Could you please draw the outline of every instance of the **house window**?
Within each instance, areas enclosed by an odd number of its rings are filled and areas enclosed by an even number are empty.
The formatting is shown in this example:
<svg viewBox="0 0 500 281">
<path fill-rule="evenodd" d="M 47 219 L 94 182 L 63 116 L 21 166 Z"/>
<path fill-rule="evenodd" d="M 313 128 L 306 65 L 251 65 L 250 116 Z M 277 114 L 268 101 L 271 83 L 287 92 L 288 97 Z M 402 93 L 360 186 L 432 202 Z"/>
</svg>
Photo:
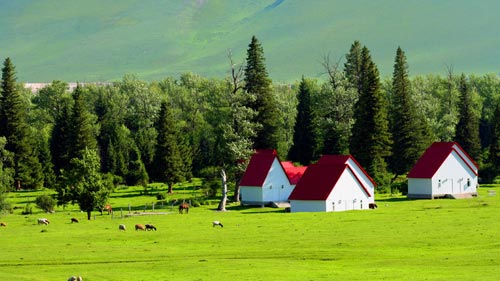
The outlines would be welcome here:
<svg viewBox="0 0 500 281">
<path fill-rule="evenodd" d="M 281 188 L 284 189 L 284 185 L 282 185 Z"/>
<path fill-rule="evenodd" d="M 272 189 L 272 185 L 271 186 L 270 184 L 269 189 Z"/>
<path fill-rule="evenodd" d="M 470 187 L 471 185 L 470 178 L 468 178 L 467 181 L 467 186 Z"/>
<path fill-rule="evenodd" d="M 438 188 L 442 187 L 441 186 L 441 179 L 439 179 L 438 182 Z"/>
<path fill-rule="evenodd" d="M 360 200 L 360 208 L 363 209 L 363 202 L 364 201 Z"/>
<path fill-rule="evenodd" d="M 341 204 L 342 201 L 340 200 L 339 199 L 338 204 Z"/>
</svg>

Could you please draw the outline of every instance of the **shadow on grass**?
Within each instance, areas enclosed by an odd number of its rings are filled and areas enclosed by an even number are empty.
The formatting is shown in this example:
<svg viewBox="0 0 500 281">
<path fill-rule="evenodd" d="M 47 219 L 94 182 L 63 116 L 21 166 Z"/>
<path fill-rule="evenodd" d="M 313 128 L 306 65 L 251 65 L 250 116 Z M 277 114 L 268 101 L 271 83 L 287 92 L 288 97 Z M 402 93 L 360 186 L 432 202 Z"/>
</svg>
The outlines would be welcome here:
<svg viewBox="0 0 500 281">
<path fill-rule="evenodd" d="M 417 199 L 413 199 L 404 197 L 390 197 L 392 198 L 387 198 L 379 199 L 375 200 L 377 204 L 377 202 L 402 202 L 413 201 Z"/>
<path fill-rule="evenodd" d="M 255 206 L 237 205 L 233 206 L 226 207 L 226 210 L 231 211 L 237 211 L 242 213 L 243 214 L 252 214 L 273 213 L 285 213 L 285 209 Z M 216 208 L 212 210 L 217 210 Z"/>
</svg>

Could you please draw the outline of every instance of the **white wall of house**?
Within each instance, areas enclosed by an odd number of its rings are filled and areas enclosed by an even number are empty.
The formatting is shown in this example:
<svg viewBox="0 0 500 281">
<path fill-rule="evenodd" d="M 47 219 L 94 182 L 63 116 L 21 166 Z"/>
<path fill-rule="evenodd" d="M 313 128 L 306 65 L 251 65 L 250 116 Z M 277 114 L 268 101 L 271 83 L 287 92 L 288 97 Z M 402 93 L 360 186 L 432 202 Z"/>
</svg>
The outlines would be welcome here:
<svg viewBox="0 0 500 281">
<path fill-rule="evenodd" d="M 475 168 L 474 164 L 464 156 L 460 157 L 457 151 L 452 151 L 431 179 L 417 178 L 408 178 L 408 197 L 421 198 L 433 198 L 433 196 L 443 196 L 447 194 L 461 194 L 468 193 L 475 194 L 477 191 L 478 177 L 471 171 L 471 167 Z M 465 160 L 469 163 L 470 167 L 463 161 Z"/>
<path fill-rule="evenodd" d="M 290 204 L 291 212 L 324 212 L 327 210 L 326 205 L 326 201 L 322 200 L 290 200 Z"/>
<path fill-rule="evenodd" d="M 266 204 L 270 202 L 274 202 L 287 201 L 289 196 L 293 190 L 294 186 L 291 185 L 287 176 L 277 158 L 275 158 L 262 186 L 257 187 L 253 186 L 240 186 L 241 200 L 243 204 Z"/>
<path fill-rule="evenodd" d="M 293 189 L 293 187 L 290 183 L 288 178 L 280 163 L 277 158 L 275 158 L 272 165 L 267 177 L 262 188 L 263 202 L 274 202 L 287 201 L 289 196 Z"/>
<path fill-rule="evenodd" d="M 408 178 L 408 197 L 425 198 L 432 198 L 432 179 L 418 178 Z"/>
<path fill-rule="evenodd" d="M 477 192 L 477 184 L 478 179 L 477 177 L 464 162 L 460 157 L 456 151 L 452 151 L 445 161 L 434 175 L 432 179 L 432 194 L 452 194 L 475 193 Z"/>
<path fill-rule="evenodd" d="M 369 209 L 369 203 L 373 203 L 373 196 L 371 197 L 368 196 L 361 185 L 356 179 L 353 173 L 347 168 L 342 174 L 337 183 L 335 187 L 330 194 L 327 200 L 327 211 L 343 211 L 350 210 Z"/>
<path fill-rule="evenodd" d="M 260 204 L 262 201 L 262 187 L 258 186 L 240 186 L 240 192 L 241 200 L 243 204 Z"/>
<path fill-rule="evenodd" d="M 369 202 L 370 203 L 374 203 L 375 188 L 374 184 L 370 180 L 363 171 L 356 163 L 353 159 L 349 158 L 347 162 L 347 163 L 357 176 L 360 181 L 370 194 L 372 196 L 368 198 Z"/>
<path fill-rule="evenodd" d="M 369 209 L 369 203 L 373 203 L 373 198 L 369 197 L 357 180 L 355 179 L 354 175 L 350 170 L 346 169 L 342 174 L 326 200 L 291 200 L 290 204 L 291 206 L 291 212 L 325 212 L 353 210 L 365 209 Z"/>
</svg>

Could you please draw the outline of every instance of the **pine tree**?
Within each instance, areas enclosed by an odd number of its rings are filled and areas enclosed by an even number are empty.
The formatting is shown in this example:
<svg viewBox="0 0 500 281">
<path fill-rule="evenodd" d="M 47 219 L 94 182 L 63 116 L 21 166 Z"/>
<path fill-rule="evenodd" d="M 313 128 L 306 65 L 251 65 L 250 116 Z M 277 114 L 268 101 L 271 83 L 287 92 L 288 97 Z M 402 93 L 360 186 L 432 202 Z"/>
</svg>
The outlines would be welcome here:
<svg viewBox="0 0 500 281">
<path fill-rule="evenodd" d="M 154 163 L 155 171 L 154 169 L 153 179 L 161 182 L 165 182 L 168 186 L 168 192 L 173 193 L 173 185 L 178 182 L 184 180 L 184 163 L 181 157 L 181 152 L 177 143 L 178 139 L 176 126 L 173 114 L 169 108 L 166 101 L 162 101 L 158 119 L 156 123 L 157 133 L 158 131 L 156 150 L 155 149 Z"/>
<path fill-rule="evenodd" d="M 69 168 L 70 161 L 70 157 L 69 153 L 72 149 L 71 130 L 71 112 L 70 105 L 66 102 L 56 117 L 54 126 L 52 130 L 49 144 L 51 156 L 55 174 L 58 176 L 61 174 L 61 170 Z"/>
<path fill-rule="evenodd" d="M 344 72 L 347 79 L 352 87 L 356 89 L 359 94 L 362 89 L 361 79 L 362 55 L 362 47 L 359 41 L 355 40 L 351 46 L 348 54 L 346 54 L 346 61 L 344 65 Z"/>
<path fill-rule="evenodd" d="M 298 162 L 303 165 L 308 165 L 317 157 L 318 139 L 317 141 L 318 134 L 315 122 L 315 114 L 311 107 L 311 98 L 312 92 L 310 82 L 303 77 L 299 86 L 297 112 L 296 122 L 294 128 L 293 143 L 288 154 L 288 159 L 295 162 Z"/>
<path fill-rule="evenodd" d="M 380 186 L 387 184 L 387 166 L 386 158 L 391 155 L 391 135 L 389 131 L 389 125 L 387 111 L 387 103 L 385 97 L 380 90 L 379 73 L 376 66 L 372 61 L 371 57 L 367 48 L 363 47 L 362 51 L 361 72 L 360 80 L 361 90 L 359 98 L 355 106 L 355 122 L 352 129 L 350 148 L 351 153 Z"/>
<path fill-rule="evenodd" d="M 391 170 L 394 174 L 394 179 L 398 176 L 407 173 L 416 162 L 420 156 L 429 144 L 429 137 L 425 134 L 428 130 L 424 118 L 417 113 L 415 104 L 412 98 L 412 93 L 410 81 L 408 75 L 408 67 L 405 54 L 400 47 L 398 47 L 395 60 L 392 84 L 392 105 L 391 116 L 392 122 L 391 130 L 393 138 L 392 155 L 389 165 Z"/>
<path fill-rule="evenodd" d="M 493 116 L 492 124 L 491 137 L 491 142 L 489 150 L 489 163 L 493 168 L 493 174 L 492 178 L 500 173 L 500 100 L 497 100 Z"/>
<path fill-rule="evenodd" d="M 73 99 L 73 105 L 71 117 L 70 137 L 71 143 L 71 148 L 69 151 L 69 159 L 77 158 L 81 158 L 82 154 L 86 149 L 93 150 L 97 148 L 97 143 L 91 121 L 91 117 L 86 107 L 83 95 L 83 88 L 78 84 L 72 95 Z"/>
<path fill-rule="evenodd" d="M 43 184 L 42 169 L 37 157 L 37 153 L 34 142 L 30 141 L 34 138 L 31 135 L 27 119 L 28 117 L 27 113 L 28 111 L 16 86 L 15 68 L 10 59 L 11 58 L 7 58 L 2 69 L 2 78 L 0 108 L 0 136 L 5 136 L 7 141 L 5 148 L 13 153 L 13 168 L 15 172 L 14 177 L 16 188 L 20 188 L 23 186 L 29 188 L 38 188 Z"/>
<path fill-rule="evenodd" d="M 262 46 L 255 36 L 253 36 L 250 43 L 247 51 L 247 55 L 244 80 L 245 82 L 245 91 L 250 94 L 255 96 L 255 101 L 249 104 L 249 107 L 253 109 L 257 112 L 254 122 L 260 124 L 261 128 L 257 130 L 257 134 L 254 140 L 254 149 L 264 149 L 277 148 L 278 140 L 277 132 L 278 128 L 278 121 L 279 114 L 272 91 L 271 84 L 264 62 L 265 60 Z"/>
<path fill-rule="evenodd" d="M 455 141 L 459 143 L 462 147 L 473 159 L 478 160 L 480 156 L 481 151 L 479 133 L 479 120 L 473 111 L 473 105 L 472 94 L 464 74 L 462 74 L 460 78 L 459 87 L 460 96 L 459 111 L 459 121 L 456 126 L 455 135 Z"/>
</svg>

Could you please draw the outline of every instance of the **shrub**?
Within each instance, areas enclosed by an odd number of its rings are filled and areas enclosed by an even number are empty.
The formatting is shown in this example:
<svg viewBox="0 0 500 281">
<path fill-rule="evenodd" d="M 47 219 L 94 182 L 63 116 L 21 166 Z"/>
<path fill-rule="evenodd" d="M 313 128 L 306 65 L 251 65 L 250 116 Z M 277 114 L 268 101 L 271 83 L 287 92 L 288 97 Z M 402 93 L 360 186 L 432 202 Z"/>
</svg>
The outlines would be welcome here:
<svg viewBox="0 0 500 281">
<path fill-rule="evenodd" d="M 6 201 L 6 197 L 5 193 L 1 193 L 0 191 L 0 212 L 5 211 L 9 211 L 11 210 L 11 206 L 9 202 Z"/>
<path fill-rule="evenodd" d="M 191 203 L 191 206 L 196 207 L 200 207 L 200 202 L 198 200 L 194 199 L 193 199 Z"/>
<path fill-rule="evenodd" d="M 21 213 L 24 215 L 32 214 L 32 207 L 30 203 L 27 203 L 24 208 L 23 212 Z"/>
<path fill-rule="evenodd" d="M 158 193 L 156 197 L 158 201 L 159 199 L 159 201 L 161 200 L 165 200 L 166 198 L 166 192 L 162 192 Z"/>
<path fill-rule="evenodd" d="M 51 212 L 53 211 L 56 204 L 56 200 L 50 196 L 45 194 L 37 197 L 35 202 L 38 207 L 46 212 Z"/>
</svg>

